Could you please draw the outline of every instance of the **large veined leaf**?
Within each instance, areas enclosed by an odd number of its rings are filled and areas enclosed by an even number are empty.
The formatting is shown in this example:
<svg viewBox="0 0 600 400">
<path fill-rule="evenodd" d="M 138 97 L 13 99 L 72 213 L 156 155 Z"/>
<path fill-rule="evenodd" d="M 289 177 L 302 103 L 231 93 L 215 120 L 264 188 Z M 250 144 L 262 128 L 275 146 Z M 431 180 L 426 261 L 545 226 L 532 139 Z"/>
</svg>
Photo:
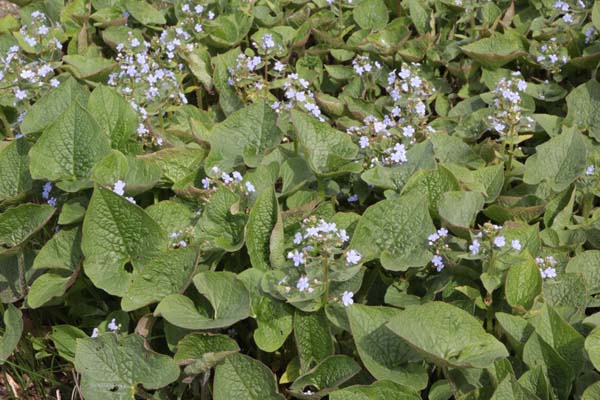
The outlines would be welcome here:
<svg viewBox="0 0 600 400">
<path fill-rule="evenodd" d="M 211 307 L 206 304 L 197 306 L 191 298 L 178 294 L 170 295 L 162 299 L 155 311 L 155 315 L 161 316 L 174 325 L 188 329 L 213 329 L 227 327 L 249 316 L 250 306 L 249 294 L 243 283 L 235 274 L 225 271 L 218 272 L 212 271 L 206 271 L 198 274 L 192 279 L 199 293 L 207 299 Z"/>
<path fill-rule="evenodd" d="M 540 294 L 542 289 L 542 279 L 539 268 L 533 260 L 529 260 L 524 262 L 511 266 L 507 274 L 505 288 L 506 300 L 512 307 L 516 307 L 527 310 L 531 308 L 536 296 Z"/>
<path fill-rule="evenodd" d="M 121 400 L 132 399 L 137 391 L 137 386 L 141 384 L 145 389 L 158 389 L 176 380 L 179 376 L 179 369 L 176 363 L 168 356 L 157 354 L 146 349 L 144 345 L 144 340 L 141 336 L 135 335 L 120 337 L 111 333 L 94 338 L 77 339 L 77 343 L 75 359 L 75 367 L 81 375 L 80 389 L 87 400 Z"/>
<path fill-rule="evenodd" d="M 323 176 L 333 176 L 352 172 L 357 173 L 362 170 L 362 166 L 355 158 L 358 152 L 358 148 L 352 141 L 350 136 L 339 131 L 333 128 L 328 124 L 320 121 L 299 111 L 292 110 L 292 122 L 295 128 L 296 138 L 309 165 L 315 174 Z"/>
<path fill-rule="evenodd" d="M 590 360 L 596 369 L 600 371 L 600 329 L 596 328 L 591 332 L 585 340 L 585 349 L 588 355 Z"/>
<path fill-rule="evenodd" d="M 380 258 L 382 265 L 387 269 L 396 271 L 427 264 L 430 259 L 427 249 L 427 236 L 435 231 L 428 209 L 428 205 L 418 194 L 410 194 L 393 199 L 383 200 L 369 207 L 364 213 L 358 223 L 349 247 L 361 253 L 365 262 L 373 259 Z"/>
<path fill-rule="evenodd" d="M 582 173 L 586 166 L 586 148 L 581 134 L 573 130 L 567 130 L 559 135 L 536 147 L 537 152 L 528 158 L 525 164 L 525 173 L 523 178 L 526 184 L 537 184 L 543 181 L 547 181 L 555 191 L 561 191 L 565 189 Z"/>
<path fill-rule="evenodd" d="M 5 326 L 3 335 L 0 339 L 0 365 L 4 364 L 6 360 L 14 351 L 21 337 L 23 329 L 23 323 L 21 311 L 11 304 L 9 304 L 6 309 L 3 316 L 4 326 Z"/>
<path fill-rule="evenodd" d="M 359 364 L 350 357 L 345 355 L 333 355 L 326 358 L 309 371 L 296 379 L 290 387 L 290 392 L 298 394 L 303 394 L 307 390 L 316 390 L 316 396 L 323 396 L 332 391 L 351 378 L 361 370 Z"/>
<path fill-rule="evenodd" d="M 387 325 L 393 332 L 405 340 L 426 358 L 440 366 L 449 366 L 459 368 L 485 368 L 491 365 L 497 359 L 507 357 L 508 353 L 504 345 L 484 330 L 480 321 L 465 311 L 447 303 L 439 302 L 431 302 L 418 306 L 411 306 L 393 318 Z"/>
<path fill-rule="evenodd" d="M 99 187 L 95 187 L 83 225 L 83 231 L 82 250 L 85 257 L 84 270 L 96 286 L 116 296 L 123 296 L 133 279 L 147 263 L 167 250 L 167 241 L 166 234 L 157 223 L 148 216 L 141 208 L 109 190 Z"/>
<path fill-rule="evenodd" d="M 372 0 L 370 1 L 366 1 L 360 2 L 353 12 L 353 17 L 356 22 L 361 28 L 366 29 L 382 28 L 388 23 L 388 10 L 386 4 L 383 0 Z"/>
<path fill-rule="evenodd" d="M 334 345 L 330 330 L 328 321 L 323 311 L 312 313 L 307 313 L 297 310 L 294 317 L 294 336 L 300 360 L 300 371 L 303 372 L 307 371 L 312 367 L 327 357 L 334 354 Z"/>
<path fill-rule="evenodd" d="M 265 294 L 261 289 L 261 280 L 264 272 L 253 267 L 242 272 L 239 276 L 246 286 L 250 294 L 251 299 L 250 316 L 256 319 L 258 325 L 253 334 L 254 341 L 261 350 L 267 352 L 273 352 L 279 349 L 284 343 L 292 331 L 294 311 L 292 307 Z"/>
<path fill-rule="evenodd" d="M 20 127 L 22 134 L 29 134 L 42 131 L 54 123 L 62 113 L 75 103 L 86 104 L 88 99 L 89 93 L 85 90 L 84 86 L 80 85 L 74 78 L 69 78 L 55 89 L 48 93 L 33 105 L 24 118 Z"/>
<path fill-rule="evenodd" d="M 579 129 L 587 130 L 592 137 L 600 142 L 600 116 L 597 111 L 600 106 L 600 83 L 595 80 L 591 80 L 574 89 L 570 92 L 566 99 L 568 110 L 568 114 L 564 121 L 567 126 L 573 126 Z"/>
<path fill-rule="evenodd" d="M 512 37 L 507 35 L 496 34 L 490 37 L 485 38 L 461 47 L 461 50 L 470 57 L 484 66 L 493 69 L 498 68 L 518 58 L 527 54 L 524 49 L 523 45 L 517 37 Z"/>
<path fill-rule="evenodd" d="M 136 277 L 132 280 L 123 297 L 121 302 L 121 306 L 124 311 L 131 311 L 152 303 L 158 302 L 168 295 L 179 292 L 187 286 L 190 282 L 197 265 L 199 254 L 197 246 L 191 246 L 168 251 L 147 263 Z"/>
<path fill-rule="evenodd" d="M 254 156 L 262 156 L 266 150 L 280 143 L 282 133 L 276 125 L 276 113 L 266 101 L 259 101 L 251 105 L 233 113 L 224 121 L 216 125 L 210 134 L 209 139 L 211 150 L 205 162 L 208 169 L 215 165 L 225 170 L 229 170 L 244 163 L 246 154 Z M 255 162 L 250 165 L 256 166 Z"/>
<path fill-rule="evenodd" d="M 123 2 L 127 10 L 136 20 L 145 25 L 156 24 L 163 24 L 166 22 L 165 18 L 161 12 L 156 9 L 151 5 L 144 0 L 127 0 Z"/>
<path fill-rule="evenodd" d="M 103 131 L 110 139 L 112 148 L 120 150 L 124 153 L 128 153 L 128 142 L 130 137 L 136 133 L 138 117 L 133 109 L 124 98 L 119 95 L 114 89 L 100 84 L 91 94 L 89 98 L 87 107 L 89 111 L 94 117 Z"/>
<path fill-rule="evenodd" d="M 246 227 L 246 244 L 250 258 L 253 267 L 258 269 L 267 270 L 270 268 L 270 259 L 269 255 L 271 234 L 277 222 L 279 210 L 277 199 L 273 189 L 269 189 L 264 191 L 260 194 L 250 212 L 248 223 Z"/>
<path fill-rule="evenodd" d="M 54 208 L 48 205 L 41 205 L 26 203 L 7 210 L 0 215 L 0 254 L 10 252 L 15 250 L 14 248 L 20 245 L 26 241 L 46 224 L 55 212 Z"/>
<path fill-rule="evenodd" d="M 167 148 L 147 155 L 140 156 L 141 159 L 147 159 L 152 161 L 158 165 L 162 171 L 163 176 L 174 183 L 183 179 L 191 173 L 196 171 L 207 154 L 205 149 L 194 143 L 190 143 L 185 146 L 180 146 L 171 148 Z"/>
<path fill-rule="evenodd" d="M 246 222 L 246 215 L 243 213 L 232 213 L 232 206 L 239 201 L 239 196 L 228 189 L 228 188 L 224 187 L 219 189 L 211 196 L 211 200 L 208 204 L 196 228 L 197 237 L 201 238 L 205 246 L 211 248 L 219 248 L 228 251 L 237 251 L 243 246 L 244 240 L 244 229 Z"/>
<path fill-rule="evenodd" d="M 48 268 L 51 269 L 63 269 L 69 271 L 74 271 L 79 265 L 83 259 L 83 255 L 81 249 L 81 230 L 80 226 L 76 226 L 62 229 L 53 236 L 42 248 L 37 255 L 33 264 L 33 268 L 38 269 Z"/>
<path fill-rule="evenodd" d="M 589 250 L 579 254 L 571 259 L 570 259 L 565 271 L 571 273 L 578 273 L 582 275 L 585 281 L 590 294 L 600 293 L 600 270 L 598 266 L 600 262 L 600 250 Z"/>
<path fill-rule="evenodd" d="M 421 398 L 417 392 L 413 389 L 390 381 L 380 380 L 368 386 L 352 386 L 332 392 L 329 396 L 330 400 L 370 400 L 375 399 L 398 400 L 420 400 Z"/>
<path fill-rule="evenodd" d="M 16 197 L 22 193 L 29 191 L 32 187 L 32 180 L 29 169 L 29 164 L 30 160 L 28 154 L 30 147 L 29 143 L 24 139 L 18 139 L 1 148 L 0 151 L 0 201 Z"/>
<path fill-rule="evenodd" d="M 185 372 L 191 375 L 205 372 L 216 365 L 222 360 L 229 355 L 240 351 L 238 344 L 228 336 L 220 334 L 213 335 L 211 334 L 195 333 L 186 336 L 177 343 L 177 351 L 173 359 L 181 365 L 185 365 Z"/>
<path fill-rule="evenodd" d="M 225 358 L 225 361 L 216 367 L 213 389 L 213 395 L 215 400 L 229 400 L 233 399 L 256 400 L 285 400 L 284 396 L 278 393 L 276 382 L 272 372 L 264 364 L 245 355 L 241 354 L 232 354 Z"/>
<path fill-rule="evenodd" d="M 385 325 L 402 311 L 398 309 L 390 307 L 380 307 L 355 304 L 347 309 L 348 317 L 353 337 L 360 357 L 367 370 L 376 378 L 380 380 L 389 380 L 419 390 L 425 389 L 428 380 L 427 373 L 421 364 L 417 363 L 422 357 L 415 353 L 406 341 L 399 337 Z"/>
<path fill-rule="evenodd" d="M 52 125 L 45 129 L 42 135 L 31 149 L 29 154 L 31 159 L 30 169 L 33 179 L 44 179 L 54 181 L 59 181 L 58 185 L 65 191 L 75 191 L 85 187 L 91 187 L 90 174 L 93 166 L 105 156 L 110 150 L 110 140 L 102 131 L 100 127 L 90 113 L 78 103 L 74 103 L 61 114 Z"/>
</svg>

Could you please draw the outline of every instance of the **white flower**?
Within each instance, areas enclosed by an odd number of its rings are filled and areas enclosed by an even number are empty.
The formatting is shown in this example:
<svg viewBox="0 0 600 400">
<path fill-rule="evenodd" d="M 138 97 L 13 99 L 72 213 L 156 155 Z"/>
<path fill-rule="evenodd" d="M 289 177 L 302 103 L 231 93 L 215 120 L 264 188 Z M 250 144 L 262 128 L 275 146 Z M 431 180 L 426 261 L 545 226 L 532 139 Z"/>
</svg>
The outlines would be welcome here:
<svg viewBox="0 0 600 400">
<path fill-rule="evenodd" d="M 359 140 L 359 144 L 360 148 L 365 148 L 369 147 L 369 138 L 365 136 L 361 136 Z"/>
<path fill-rule="evenodd" d="M 345 229 L 341 229 L 338 234 L 339 237 L 342 242 L 345 242 L 349 240 L 349 236 L 348 236 L 346 231 Z"/>
<path fill-rule="evenodd" d="M 274 42 L 271 34 L 266 34 L 264 35 L 263 36 L 263 48 L 265 49 L 269 49 L 275 47 L 275 42 Z"/>
<path fill-rule="evenodd" d="M 126 183 L 120 180 L 118 180 L 118 181 L 114 183 L 113 192 L 121 196 L 123 196 L 125 192 L 124 189 L 126 185 Z"/>
<path fill-rule="evenodd" d="M 254 193 L 256 191 L 255 187 L 250 181 L 246 181 L 245 183 L 246 189 L 248 193 Z"/>
<path fill-rule="evenodd" d="M 119 330 L 119 326 L 116 324 L 116 320 L 113 318 L 109 323 L 107 326 L 108 329 L 112 331 L 117 331 Z"/>
<path fill-rule="evenodd" d="M 349 291 L 344 291 L 342 295 L 342 304 L 346 307 L 354 303 L 353 298 L 353 292 Z"/>
<path fill-rule="evenodd" d="M 233 171 L 231 175 L 237 181 L 241 182 L 243 179 L 242 175 L 237 171 Z"/>
<path fill-rule="evenodd" d="M 415 133 L 415 129 L 411 126 L 407 126 L 403 128 L 403 135 L 406 137 L 413 137 L 414 133 Z"/>
<path fill-rule="evenodd" d="M 287 258 L 293 260 L 295 268 L 305 263 L 304 257 L 304 253 L 300 252 L 297 251 L 299 250 L 294 250 L 294 252 L 288 252 Z"/>
<path fill-rule="evenodd" d="M 520 251 L 522 248 L 522 246 L 519 240 L 516 239 L 511 241 L 511 245 L 514 250 Z"/>
<path fill-rule="evenodd" d="M 551 267 L 549 267 L 545 269 L 544 270 L 540 269 L 540 272 L 543 279 L 551 278 L 555 278 L 557 276 L 555 268 Z"/>
<path fill-rule="evenodd" d="M 298 280 L 296 287 L 300 292 L 302 292 L 310 288 L 308 276 L 301 276 Z"/>
<path fill-rule="evenodd" d="M 500 248 L 506 245 L 505 237 L 503 236 L 499 236 L 495 238 L 493 242 L 495 246 Z"/>
<path fill-rule="evenodd" d="M 198 33 L 202 32 L 203 28 L 201 24 L 195 24 L 194 29 L 195 32 Z"/>
<path fill-rule="evenodd" d="M 185 240 L 181 240 L 179 243 L 179 246 L 184 248 L 187 247 L 187 242 Z"/>
<path fill-rule="evenodd" d="M 211 181 L 207 176 L 205 179 L 204 177 L 201 181 L 204 190 L 205 189 L 209 189 L 210 187 Z"/>
<path fill-rule="evenodd" d="M 280 61 L 276 61 L 275 65 L 274 65 L 273 69 L 278 72 L 282 72 L 285 68 L 285 64 L 281 63 Z"/>
<path fill-rule="evenodd" d="M 480 249 L 480 244 L 478 240 L 476 238 L 471 245 L 469 247 L 469 251 L 470 251 L 472 255 L 476 255 L 479 253 Z"/>
<path fill-rule="evenodd" d="M 437 233 L 439 236 L 440 237 L 446 237 L 448 234 L 448 230 L 445 228 L 440 228 L 437 232 Z"/>
<path fill-rule="evenodd" d="M 562 18 L 562 20 L 566 23 L 571 23 L 573 22 L 573 18 L 572 14 L 565 14 Z"/>
<path fill-rule="evenodd" d="M 98 337 L 99 333 L 99 332 L 98 328 L 94 328 L 91 335 L 91 338 L 95 338 Z"/>
<path fill-rule="evenodd" d="M 429 245 L 433 245 L 433 243 L 437 241 L 440 237 L 438 233 L 436 232 L 434 233 L 429 235 L 428 237 Z"/>
<path fill-rule="evenodd" d="M 55 207 L 57 202 L 57 198 L 55 197 L 50 198 L 47 202 L 47 204 L 53 207 Z"/>
<path fill-rule="evenodd" d="M 357 264 L 361 261 L 362 257 L 362 255 L 355 250 L 350 250 L 346 255 L 346 259 L 347 263 L 352 264 Z"/>
<path fill-rule="evenodd" d="M 49 200 L 49 195 L 51 191 L 53 186 L 52 182 L 46 182 L 43 187 L 42 194 L 42 198 L 47 200 L 48 198 Z"/>
<path fill-rule="evenodd" d="M 444 265 L 442 256 L 438 254 L 434 255 L 431 261 L 434 266 L 436 267 L 437 272 L 439 272 L 443 269 L 445 265 Z"/>
<path fill-rule="evenodd" d="M 297 232 L 294 237 L 293 243 L 296 244 L 300 244 L 302 241 L 302 234 L 299 232 Z"/>
<path fill-rule="evenodd" d="M 27 93 L 25 90 L 21 90 L 17 88 L 15 88 L 13 89 L 15 97 L 19 100 L 22 100 L 26 98 L 27 97 Z"/>
<path fill-rule="evenodd" d="M 595 169 L 594 165 L 589 165 L 586 170 L 585 172 L 587 176 L 594 174 L 595 170 Z"/>
<path fill-rule="evenodd" d="M 50 86 L 54 88 L 58 87 L 60 83 L 57 78 L 52 78 L 50 81 Z"/>
<path fill-rule="evenodd" d="M 229 183 L 233 182 L 233 178 L 228 174 L 224 172 L 223 172 L 221 176 L 221 178 L 225 184 L 229 184 Z"/>
<path fill-rule="evenodd" d="M 200 5 L 196 5 L 194 9 L 194 11 L 198 14 L 202 13 L 204 10 L 204 6 Z"/>
<path fill-rule="evenodd" d="M 517 86 L 518 90 L 523 91 L 525 91 L 527 88 L 527 82 L 523 80 L 519 80 L 517 83 Z"/>
<path fill-rule="evenodd" d="M 359 196 L 356 194 L 352 194 L 354 195 L 349 196 L 347 200 L 350 203 L 355 202 L 359 200 Z"/>
</svg>

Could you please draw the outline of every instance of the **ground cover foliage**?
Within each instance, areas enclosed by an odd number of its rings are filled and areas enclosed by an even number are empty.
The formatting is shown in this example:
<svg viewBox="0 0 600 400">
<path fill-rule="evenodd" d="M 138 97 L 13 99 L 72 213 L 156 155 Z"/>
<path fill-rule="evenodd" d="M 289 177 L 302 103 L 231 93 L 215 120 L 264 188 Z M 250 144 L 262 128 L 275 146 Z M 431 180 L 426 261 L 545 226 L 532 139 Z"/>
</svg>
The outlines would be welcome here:
<svg viewBox="0 0 600 400">
<path fill-rule="evenodd" d="M 17 398 L 135 399 L 431 399 L 600 399 L 600 208 L 600 143 L 600 1 L 343 0 L 238 1 L 38 0 L 16 2 L 19 7 L 0 19 L 0 265 L 2 395 Z"/>
</svg>

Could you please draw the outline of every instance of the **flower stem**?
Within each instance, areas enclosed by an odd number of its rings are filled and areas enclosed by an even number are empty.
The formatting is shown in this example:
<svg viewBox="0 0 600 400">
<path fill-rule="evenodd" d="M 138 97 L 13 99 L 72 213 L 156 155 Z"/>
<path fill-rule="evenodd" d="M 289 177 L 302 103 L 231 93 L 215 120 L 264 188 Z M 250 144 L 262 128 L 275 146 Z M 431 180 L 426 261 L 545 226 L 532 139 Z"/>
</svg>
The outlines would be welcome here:
<svg viewBox="0 0 600 400">
<path fill-rule="evenodd" d="M 324 263 L 324 285 L 323 302 L 323 306 L 326 306 L 328 302 L 329 298 L 329 284 L 328 280 L 329 270 L 329 258 L 325 256 Z"/>
<path fill-rule="evenodd" d="M 508 190 L 510 182 L 510 179 L 512 171 L 512 165 L 514 149 L 514 136 L 516 133 L 513 126 L 509 134 L 509 140 L 508 159 L 506 164 L 505 175 L 504 183 L 503 188 L 504 191 Z"/>
</svg>

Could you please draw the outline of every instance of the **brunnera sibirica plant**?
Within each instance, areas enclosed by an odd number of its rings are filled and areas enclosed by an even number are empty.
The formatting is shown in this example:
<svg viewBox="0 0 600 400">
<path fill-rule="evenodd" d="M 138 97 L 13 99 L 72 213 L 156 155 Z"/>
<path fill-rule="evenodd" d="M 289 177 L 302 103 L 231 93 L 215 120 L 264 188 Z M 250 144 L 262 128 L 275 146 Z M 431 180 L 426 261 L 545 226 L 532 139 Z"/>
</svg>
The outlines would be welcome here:
<svg viewBox="0 0 600 400">
<path fill-rule="evenodd" d="M 600 399 L 600 207 L 600 81 L 600 2 L 596 0 L 339 0 L 255 1 L 236 0 L 17 0 L 0 6 L 0 397 L 15 399 L 381 400 Z"/>
</svg>

